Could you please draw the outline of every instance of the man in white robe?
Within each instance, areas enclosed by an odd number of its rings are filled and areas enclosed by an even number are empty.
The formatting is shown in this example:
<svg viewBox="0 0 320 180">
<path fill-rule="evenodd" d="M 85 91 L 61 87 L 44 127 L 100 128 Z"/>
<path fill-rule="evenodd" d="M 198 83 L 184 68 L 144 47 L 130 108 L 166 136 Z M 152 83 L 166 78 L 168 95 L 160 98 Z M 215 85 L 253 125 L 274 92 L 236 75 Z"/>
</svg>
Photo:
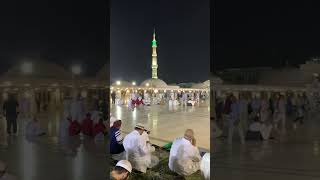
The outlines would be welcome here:
<svg viewBox="0 0 320 180">
<path fill-rule="evenodd" d="M 180 175 L 184 176 L 188 176 L 200 170 L 200 165 L 201 157 L 199 151 L 199 150 L 196 146 L 196 141 L 194 137 L 194 133 L 192 129 L 187 129 L 184 135 L 184 137 L 178 138 L 173 142 L 170 152 L 169 161 L 169 168 L 174 172 L 175 172 Z"/>
<path fill-rule="evenodd" d="M 80 94 L 79 96 L 74 98 L 71 103 L 71 115 L 73 119 L 73 120 L 77 120 L 81 125 L 83 119 L 84 119 L 83 113 L 84 115 L 84 110 L 83 103 L 80 97 Z"/>
<path fill-rule="evenodd" d="M 146 143 L 149 150 L 149 154 L 147 156 L 151 157 L 150 158 L 150 159 L 154 158 L 156 159 L 150 160 L 153 161 L 159 161 L 158 158 L 155 157 L 157 156 L 152 156 L 152 153 L 155 152 L 155 147 L 153 146 L 152 145 L 149 138 L 150 131 L 149 128 L 148 129 L 146 125 L 142 125 L 145 127 L 145 131 L 143 132 L 141 136 L 142 136 L 142 137 Z"/>
<path fill-rule="evenodd" d="M 64 118 L 60 121 L 59 130 L 59 139 L 63 141 L 63 140 L 67 140 L 69 137 L 69 129 L 71 116 L 70 115 L 66 113 L 64 116 Z"/>
<path fill-rule="evenodd" d="M 123 145 L 125 149 L 126 153 L 126 159 L 131 162 L 133 169 L 135 169 L 143 173 L 146 173 L 147 168 L 151 168 L 155 166 L 159 163 L 159 159 L 158 158 L 151 155 L 151 159 L 149 155 L 151 152 L 142 136 L 142 135 L 144 131 L 144 126 L 140 124 L 136 124 L 135 130 L 130 133 L 124 138 Z"/>
<path fill-rule="evenodd" d="M 240 138 L 241 144 L 244 144 L 245 142 L 244 132 L 243 131 L 242 124 L 240 121 L 240 110 L 239 103 L 235 96 L 232 96 L 231 99 L 232 102 L 231 107 L 231 111 L 229 119 L 229 123 L 228 138 L 228 143 L 231 144 L 232 144 L 233 134 L 235 126 L 238 130 L 238 131 Z"/>
<path fill-rule="evenodd" d="M 203 157 L 202 158 L 200 165 L 201 174 L 202 174 L 205 180 L 210 180 L 210 153 L 205 153 Z"/>
</svg>

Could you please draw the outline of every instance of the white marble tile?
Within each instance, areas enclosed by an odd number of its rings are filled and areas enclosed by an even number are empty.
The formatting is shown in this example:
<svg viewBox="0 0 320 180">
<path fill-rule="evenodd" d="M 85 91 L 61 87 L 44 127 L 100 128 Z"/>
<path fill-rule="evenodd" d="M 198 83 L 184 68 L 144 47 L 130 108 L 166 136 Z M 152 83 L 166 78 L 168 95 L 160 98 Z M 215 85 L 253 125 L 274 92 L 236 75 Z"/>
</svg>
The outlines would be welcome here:
<svg viewBox="0 0 320 180">
<path fill-rule="evenodd" d="M 178 106 L 176 110 L 170 110 L 168 106 L 153 105 L 155 106 L 147 106 L 140 108 L 138 108 L 133 111 L 129 110 L 127 107 L 113 106 L 111 108 L 111 113 L 116 117 L 123 121 L 122 130 L 125 132 L 131 132 L 133 129 L 136 123 L 142 123 L 146 124 L 151 128 L 151 132 L 150 136 L 152 142 L 152 138 L 159 139 L 167 142 L 171 141 L 176 138 L 182 136 L 185 130 L 189 128 L 193 129 L 195 132 L 198 146 L 205 149 L 210 150 L 210 125 L 209 110 L 206 105 L 202 105 L 198 107 L 182 107 Z M 155 145 L 160 142 L 155 141 Z"/>
</svg>

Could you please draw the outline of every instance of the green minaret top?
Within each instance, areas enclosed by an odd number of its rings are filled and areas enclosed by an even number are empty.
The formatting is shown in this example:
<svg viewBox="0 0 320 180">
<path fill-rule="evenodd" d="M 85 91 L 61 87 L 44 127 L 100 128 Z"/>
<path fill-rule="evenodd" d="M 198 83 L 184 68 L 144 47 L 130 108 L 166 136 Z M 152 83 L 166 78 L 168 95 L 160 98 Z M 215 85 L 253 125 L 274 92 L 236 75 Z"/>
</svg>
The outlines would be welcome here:
<svg viewBox="0 0 320 180">
<path fill-rule="evenodd" d="M 152 45 L 152 47 L 157 47 L 156 35 L 155 30 L 154 28 L 153 38 Z"/>
</svg>

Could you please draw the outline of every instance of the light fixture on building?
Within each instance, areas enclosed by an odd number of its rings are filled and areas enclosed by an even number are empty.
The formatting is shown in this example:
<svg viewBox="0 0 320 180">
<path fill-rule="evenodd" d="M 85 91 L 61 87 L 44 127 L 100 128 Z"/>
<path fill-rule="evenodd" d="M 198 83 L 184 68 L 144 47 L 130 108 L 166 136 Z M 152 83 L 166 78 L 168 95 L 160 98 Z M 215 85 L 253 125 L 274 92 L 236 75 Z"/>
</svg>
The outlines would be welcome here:
<svg viewBox="0 0 320 180">
<path fill-rule="evenodd" d="M 31 74 L 33 71 L 33 64 L 30 62 L 24 62 L 23 64 L 22 62 L 21 69 L 22 73 L 27 74 Z"/>
<path fill-rule="evenodd" d="M 78 75 L 82 74 L 81 73 L 81 66 L 79 65 L 73 65 L 71 69 L 73 74 Z"/>
<path fill-rule="evenodd" d="M 146 86 L 149 87 L 149 83 L 146 83 Z"/>
<path fill-rule="evenodd" d="M 133 80 L 132 85 L 135 86 L 136 84 L 135 80 L 134 82 Z"/>
<path fill-rule="evenodd" d="M 116 85 L 121 85 L 121 81 L 116 81 Z"/>
</svg>

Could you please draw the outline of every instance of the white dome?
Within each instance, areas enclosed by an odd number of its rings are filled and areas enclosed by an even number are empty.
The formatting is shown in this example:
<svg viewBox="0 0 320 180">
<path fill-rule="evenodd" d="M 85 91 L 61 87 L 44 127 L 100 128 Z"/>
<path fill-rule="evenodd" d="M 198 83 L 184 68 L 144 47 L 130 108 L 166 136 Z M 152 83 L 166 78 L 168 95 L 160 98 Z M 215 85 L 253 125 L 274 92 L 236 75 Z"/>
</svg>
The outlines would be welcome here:
<svg viewBox="0 0 320 180">
<path fill-rule="evenodd" d="M 72 73 L 66 70 L 62 67 L 54 63 L 49 62 L 45 60 L 29 59 L 25 59 L 23 63 L 23 61 L 21 61 L 16 64 L 5 73 L 2 75 L 5 77 L 15 78 L 26 77 L 31 78 L 29 77 L 38 78 L 46 78 L 61 79 L 65 80 L 66 79 L 71 79 L 72 77 Z"/>
<path fill-rule="evenodd" d="M 141 85 L 142 87 L 146 87 L 159 88 L 167 87 L 168 86 L 163 80 L 159 79 L 154 79 L 150 78 L 152 79 L 148 79 L 142 82 Z"/>
<path fill-rule="evenodd" d="M 203 83 L 199 83 L 192 85 L 192 88 L 197 89 L 205 89 L 206 87 L 207 86 Z"/>
<path fill-rule="evenodd" d="M 211 83 L 214 84 L 222 84 L 223 82 L 223 80 L 219 77 L 215 75 L 212 75 L 211 78 Z"/>
</svg>

